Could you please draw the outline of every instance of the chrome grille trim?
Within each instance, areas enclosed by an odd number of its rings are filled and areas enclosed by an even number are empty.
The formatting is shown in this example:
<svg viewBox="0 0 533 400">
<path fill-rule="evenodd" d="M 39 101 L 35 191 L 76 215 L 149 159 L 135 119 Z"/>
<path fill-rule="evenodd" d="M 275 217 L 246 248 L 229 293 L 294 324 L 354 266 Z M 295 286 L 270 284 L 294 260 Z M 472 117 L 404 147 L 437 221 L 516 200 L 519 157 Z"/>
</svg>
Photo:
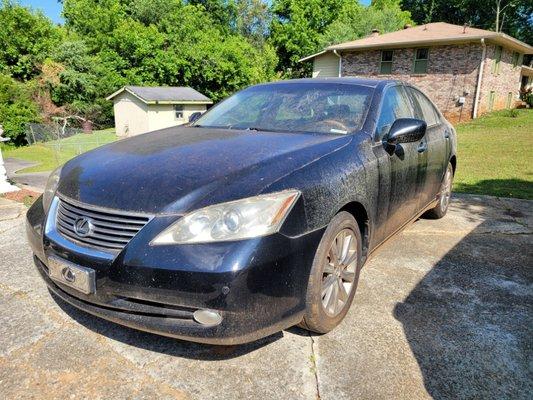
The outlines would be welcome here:
<svg viewBox="0 0 533 400">
<path fill-rule="evenodd" d="M 90 247 L 106 250 L 120 250 L 153 218 L 150 215 L 97 207 L 96 206 L 88 205 L 60 196 L 56 217 L 56 230 L 66 239 Z M 76 232 L 74 226 L 77 220 L 84 217 L 89 219 L 93 227 L 92 231 L 86 236 L 79 236 Z"/>
</svg>

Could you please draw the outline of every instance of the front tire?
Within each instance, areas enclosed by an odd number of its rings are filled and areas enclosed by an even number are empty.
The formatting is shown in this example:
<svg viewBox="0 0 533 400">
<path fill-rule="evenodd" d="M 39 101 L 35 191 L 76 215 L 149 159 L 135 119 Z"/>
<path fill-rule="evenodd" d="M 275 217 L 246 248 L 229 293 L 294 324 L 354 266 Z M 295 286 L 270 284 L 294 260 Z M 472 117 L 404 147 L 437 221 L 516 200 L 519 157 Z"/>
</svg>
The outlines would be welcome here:
<svg viewBox="0 0 533 400">
<path fill-rule="evenodd" d="M 427 212 L 426 215 L 429 218 L 435 219 L 439 219 L 445 216 L 447 212 L 449 205 L 451 197 L 452 186 L 453 180 L 453 168 L 451 163 L 448 163 L 447 169 L 441 186 L 437 206 Z"/>
<path fill-rule="evenodd" d="M 332 219 L 323 236 L 316 251 L 308 283 L 306 298 L 306 308 L 304 318 L 300 326 L 311 331 L 319 333 L 328 333 L 342 321 L 349 309 L 354 297 L 362 264 L 362 243 L 361 234 L 357 222 L 349 212 L 341 212 Z"/>
</svg>

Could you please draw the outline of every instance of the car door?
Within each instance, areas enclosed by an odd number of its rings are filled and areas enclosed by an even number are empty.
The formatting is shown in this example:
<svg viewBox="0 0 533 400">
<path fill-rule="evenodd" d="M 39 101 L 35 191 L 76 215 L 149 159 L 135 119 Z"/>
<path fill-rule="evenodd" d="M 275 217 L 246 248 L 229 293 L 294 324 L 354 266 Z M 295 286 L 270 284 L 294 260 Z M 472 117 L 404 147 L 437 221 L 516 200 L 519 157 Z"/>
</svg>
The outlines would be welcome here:
<svg viewBox="0 0 533 400">
<path fill-rule="evenodd" d="M 385 215 L 378 216 L 380 228 L 376 235 L 379 239 L 384 239 L 399 229 L 415 215 L 418 210 L 418 197 L 425 184 L 426 164 L 427 160 L 425 154 L 425 137 L 419 142 L 399 144 L 393 154 L 389 154 L 385 149 L 383 141 L 387 136 L 394 121 L 400 118 L 414 118 L 413 104 L 403 85 L 397 85 L 388 88 L 384 95 L 376 125 L 375 140 L 373 148 L 374 154 L 377 158 L 380 178 L 380 188 L 378 210 L 387 210 Z"/>
<path fill-rule="evenodd" d="M 447 149 L 447 141 L 449 137 L 448 127 L 430 100 L 421 92 L 415 88 L 411 87 L 406 87 L 407 91 L 411 94 L 415 103 L 415 112 L 416 118 L 423 119 L 427 124 L 426 138 L 427 142 L 427 175 L 424 187 L 419 200 L 418 208 L 421 209 L 425 207 L 435 199 L 439 191 L 446 167 Z"/>
</svg>

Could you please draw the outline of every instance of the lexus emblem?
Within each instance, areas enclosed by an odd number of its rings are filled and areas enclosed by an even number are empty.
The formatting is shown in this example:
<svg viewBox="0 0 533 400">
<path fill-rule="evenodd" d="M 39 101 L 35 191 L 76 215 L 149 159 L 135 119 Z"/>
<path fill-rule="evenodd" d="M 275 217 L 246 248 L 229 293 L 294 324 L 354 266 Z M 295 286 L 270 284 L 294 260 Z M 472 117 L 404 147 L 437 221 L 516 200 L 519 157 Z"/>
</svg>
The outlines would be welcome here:
<svg viewBox="0 0 533 400">
<path fill-rule="evenodd" d="M 61 273 L 63 277 L 66 281 L 70 283 L 74 283 L 76 279 L 76 276 L 73 271 L 68 267 L 66 267 L 62 269 Z"/>
<path fill-rule="evenodd" d="M 76 234 L 80 237 L 85 237 L 91 234 L 94 228 L 94 226 L 91 221 L 91 220 L 85 217 L 82 217 L 75 220 L 74 225 L 74 230 Z"/>
</svg>

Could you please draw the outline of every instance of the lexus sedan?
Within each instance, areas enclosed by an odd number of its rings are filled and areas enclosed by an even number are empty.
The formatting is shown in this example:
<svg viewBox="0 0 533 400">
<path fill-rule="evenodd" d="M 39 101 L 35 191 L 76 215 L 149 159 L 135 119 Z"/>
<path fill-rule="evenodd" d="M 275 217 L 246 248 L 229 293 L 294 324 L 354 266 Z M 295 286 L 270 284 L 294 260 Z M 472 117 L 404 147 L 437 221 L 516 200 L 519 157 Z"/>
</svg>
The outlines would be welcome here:
<svg viewBox="0 0 533 400">
<path fill-rule="evenodd" d="M 233 95 L 185 127 L 172 127 L 118 141 L 76 157 L 52 174 L 43 195 L 27 212 L 27 233 L 38 271 L 55 296 L 86 312 L 129 327 L 191 341 L 218 344 L 235 344 L 252 341 L 295 325 L 320 333 L 327 333 L 343 320 L 353 300 L 362 266 L 379 245 L 423 214 L 438 219 L 447 212 L 456 162 L 456 132 L 423 92 L 403 82 L 338 78 L 291 80 L 252 86 Z"/>
</svg>

